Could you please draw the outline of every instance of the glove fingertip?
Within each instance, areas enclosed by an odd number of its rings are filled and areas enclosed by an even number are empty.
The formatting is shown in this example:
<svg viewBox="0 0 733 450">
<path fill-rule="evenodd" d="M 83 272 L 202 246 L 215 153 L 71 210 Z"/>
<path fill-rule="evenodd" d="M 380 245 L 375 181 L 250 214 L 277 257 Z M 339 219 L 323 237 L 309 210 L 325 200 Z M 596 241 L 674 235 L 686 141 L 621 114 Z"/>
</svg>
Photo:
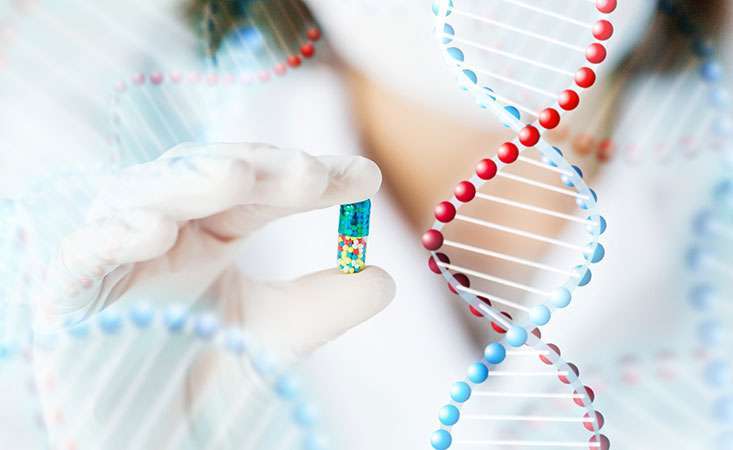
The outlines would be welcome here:
<svg viewBox="0 0 733 450">
<path fill-rule="evenodd" d="M 326 191 L 323 196 L 324 201 L 331 204 L 344 203 L 353 203 L 365 200 L 374 196 L 380 189 L 382 182 L 382 174 L 380 169 L 374 161 L 361 156 L 355 156 L 341 157 L 318 157 L 321 161 L 329 167 L 330 173 L 330 182 Z"/>
<path fill-rule="evenodd" d="M 396 283 L 390 274 L 383 269 L 377 266 L 369 266 L 359 273 L 351 275 L 339 274 L 347 284 L 353 285 L 347 291 L 352 294 L 352 299 L 360 302 L 364 312 L 370 314 L 361 321 L 372 317 L 384 309 L 391 303 L 395 296 L 396 292 Z"/>
<path fill-rule="evenodd" d="M 282 284 L 270 285 L 260 291 L 261 297 L 269 297 L 267 301 L 248 303 L 245 313 L 251 329 L 268 344 L 280 353 L 290 355 L 294 359 L 299 359 L 373 317 L 386 308 L 395 297 L 396 285 L 392 277 L 383 269 L 375 266 L 369 266 L 359 273 L 347 275 L 335 269 L 330 269 L 310 274 L 293 281 Z"/>
</svg>

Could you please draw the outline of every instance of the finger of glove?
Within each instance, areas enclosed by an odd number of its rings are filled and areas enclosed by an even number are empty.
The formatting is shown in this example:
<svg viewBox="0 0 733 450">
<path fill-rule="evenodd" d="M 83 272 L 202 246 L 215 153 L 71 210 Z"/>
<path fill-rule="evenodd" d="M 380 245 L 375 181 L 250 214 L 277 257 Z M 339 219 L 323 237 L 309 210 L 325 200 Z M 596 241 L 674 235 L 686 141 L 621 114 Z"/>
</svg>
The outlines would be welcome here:
<svg viewBox="0 0 733 450">
<path fill-rule="evenodd" d="M 155 161 L 127 169 L 103 190 L 94 203 L 91 217 L 101 217 L 116 211 L 128 209 L 151 209 L 178 221 L 197 219 L 214 215 L 238 206 L 254 205 L 294 212 L 327 206 L 332 204 L 362 200 L 375 193 L 381 183 L 381 175 L 373 162 L 360 157 L 315 157 L 297 150 L 281 150 L 266 146 L 247 144 L 223 144 L 219 146 L 189 146 L 173 149 Z"/>
<path fill-rule="evenodd" d="M 141 210 L 130 210 L 121 216 L 98 219 L 87 224 L 66 237 L 61 244 L 61 258 L 66 268 L 71 274 L 81 277 L 99 277 L 104 275 L 98 271 L 100 267 L 117 265 L 153 259 L 167 252 L 175 243 L 178 232 L 177 224 L 164 216 L 153 212 Z"/>
<path fill-rule="evenodd" d="M 245 162 L 252 167 L 257 177 L 257 182 L 252 193 L 253 201 L 247 204 L 264 205 L 274 207 L 293 207 L 305 210 L 325 207 L 337 204 L 358 202 L 373 196 L 380 187 L 382 179 L 380 170 L 373 161 L 359 156 L 339 155 L 327 155 L 315 156 L 299 150 L 281 149 L 265 144 L 222 143 L 203 146 L 183 146 L 173 149 L 161 157 L 161 159 L 206 156 L 231 158 Z"/>
<path fill-rule="evenodd" d="M 303 186 L 310 186 L 310 194 L 289 206 L 275 206 L 258 204 L 238 206 L 203 220 L 202 226 L 218 237 L 224 239 L 230 239 L 244 236 L 272 221 L 296 213 L 341 204 L 357 202 L 373 196 L 381 185 L 381 173 L 375 163 L 365 158 L 344 156 L 321 156 L 315 158 L 320 166 L 325 167 L 325 176 L 320 169 L 309 173 L 305 168 L 298 177 L 292 178 L 301 186 L 269 186 L 261 188 L 260 197 L 269 197 L 274 201 L 273 196 L 287 195 Z M 321 176 L 325 183 L 307 179 Z M 314 157 L 306 155 L 307 160 Z"/>
<path fill-rule="evenodd" d="M 199 156 L 181 159 L 158 160 L 128 168 L 113 178 L 102 188 L 92 204 L 89 215 L 93 219 L 115 216 L 124 216 L 125 212 L 131 210 L 148 210 L 176 221 L 185 221 L 210 216 L 246 200 L 252 191 L 255 180 L 255 175 L 251 167 L 244 162 L 227 158 L 208 156 Z"/>
<path fill-rule="evenodd" d="M 90 222 L 64 238 L 60 245 L 58 258 L 49 267 L 44 292 L 39 301 L 39 327 L 54 327 L 66 320 L 93 307 L 101 308 L 116 298 L 105 298 L 110 287 L 104 283 L 116 283 L 126 276 L 126 271 L 116 270 L 125 264 L 153 259 L 167 252 L 176 242 L 178 231 L 176 222 L 154 213 L 146 211 L 128 211 L 123 217 L 110 217 Z M 118 275 L 110 278 L 112 272 Z"/>
<path fill-rule="evenodd" d="M 173 149 L 156 161 L 126 170 L 103 190 L 92 208 L 92 217 L 104 216 L 116 211 L 128 209 L 152 209 L 179 222 L 213 216 L 241 207 L 232 216 L 225 215 L 214 220 L 238 224 L 249 219 L 266 221 L 292 213 L 336 204 L 360 201 L 374 194 L 381 183 L 381 174 L 375 164 L 365 158 L 342 156 L 314 157 L 303 152 L 250 144 L 221 144 L 209 146 L 186 146 Z"/>
<path fill-rule="evenodd" d="M 288 283 L 264 285 L 252 292 L 245 293 L 247 297 L 255 297 L 243 305 L 243 319 L 246 325 L 250 329 L 267 344 L 286 358 L 298 359 L 374 316 L 385 308 L 394 298 L 396 288 L 393 278 L 384 270 L 375 266 L 370 266 L 358 274 L 346 275 L 334 269 L 313 273 Z"/>
</svg>

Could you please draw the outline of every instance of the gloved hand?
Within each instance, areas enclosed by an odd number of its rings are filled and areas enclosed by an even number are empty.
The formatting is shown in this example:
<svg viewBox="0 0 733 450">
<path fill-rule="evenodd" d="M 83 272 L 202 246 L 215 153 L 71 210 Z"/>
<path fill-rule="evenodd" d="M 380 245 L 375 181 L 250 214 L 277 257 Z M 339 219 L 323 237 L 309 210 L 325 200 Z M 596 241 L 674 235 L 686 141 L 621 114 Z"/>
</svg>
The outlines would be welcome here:
<svg viewBox="0 0 733 450">
<path fill-rule="evenodd" d="M 298 151 L 282 150 L 261 144 L 218 144 L 203 146 L 181 144 L 154 161 L 126 169 L 103 188 L 90 208 L 88 223 L 62 241 L 57 263 L 50 269 L 49 284 L 63 288 L 58 294 L 45 297 L 35 316 L 39 330 L 65 323 L 71 318 L 88 317 L 114 304 L 121 305 L 146 300 L 160 306 L 172 302 L 214 312 L 223 322 L 250 330 L 265 347 L 290 363 L 381 311 L 394 297 L 395 283 L 385 271 L 373 266 L 356 275 L 345 275 L 332 268 L 283 283 L 262 282 L 248 278 L 233 263 L 245 239 L 254 231 L 273 220 L 296 213 L 370 198 L 379 188 L 382 176 L 376 165 L 366 158 L 342 156 L 312 156 Z M 187 364 L 169 355 L 140 375 L 142 357 L 154 351 L 138 345 L 132 350 L 87 347 L 83 352 L 103 352 L 84 359 L 79 348 L 71 348 L 51 354 L 36 351 L 39 379 L 54 374 L 58 377 L 55 393 L 47 395 L 46 404 L 64 410 L 66 440 L 76 441 L 79 450 L 106 448 L 168 448 L 170 436 L 183 427 L 216 426 L 229 403 L 259 386 L 256 373 L 239 364 L 231 365 L 206 353 Z M 161 414 L 146 416 L 175 371 L 187 372 Z M 132 393 L 127 392 L 133 377 L 144 380 Z M 137 396 L 131 407 L 119 398 L 128 394 Z M 197 448 L 188 437 L 176 447 Z M 150 434 L 133 440 L 142 425 Z M 340 293 L 350 291 L 347 308 Z M 164 350 L 183 355 L 185 347 Z M 74 369 L 74 380 L 64 377 Z"/>
</svg>

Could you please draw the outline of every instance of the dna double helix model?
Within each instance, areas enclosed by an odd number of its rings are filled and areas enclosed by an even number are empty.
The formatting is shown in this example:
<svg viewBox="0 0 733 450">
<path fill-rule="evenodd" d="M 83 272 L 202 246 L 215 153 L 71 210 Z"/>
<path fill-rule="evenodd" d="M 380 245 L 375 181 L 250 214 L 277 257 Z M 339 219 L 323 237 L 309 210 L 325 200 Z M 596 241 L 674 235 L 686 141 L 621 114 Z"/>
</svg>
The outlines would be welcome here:
<svg viewBox="0 0 733 450">
<path fill-rule="evenodd" d="M 705 355 L 696 375 L 702 381 L 699 390 L 704 401 L 696 409 L 704 411 L 704 419 L 698 425 L 704 432 L 700 433 L 704 438 L 701 447 L 723 450 L 733 448 L 733 385 L 732 370 L 733 356 L 730 351 L 730 334 L 727 328 L 732 318 L 729 299 L 731 292 L 730 276 L 733 272 L 733 208 L 733 182 L 725 171 L 714 183 L 708 198 L 701 202 L 703 206 L 692 218 L 690 229 L 690 241 L 685 260 L 690 278 L 688 297 L 690 306 L 696 311 L 693 320 L 696 335 Z M 709 100 L 718 113 L 713 124 L 718 144 L 715 148 L 720 166 L 726 171 L 730 168 L 731 145 L 724 139 L 730 135 L 730 122 L 731 118 L 730 95 L 725 86 L 726 77 L 720 63 L 716 58 L 715 48 L 704 43 L 693 25 L 689 25 L 692 47 L 704 49 L 705 62 L 700 71 L 714 85 Z M 685 11 L 678 10 L 669 2 L 662 2 L 661 8 L 675 20 L 685 24 Z"/>
<path fill-rule="evenodd" d="M 423 246 L 430 251 L 429 269 L 444 278 L 451 290 L 467 303 L 473 314 L 484 319 L 503 337 L 487 346 L 482 358 L 469 366 L 466 378 L 451 385 L 450 402 L 439 410 L 440 428 L 430 436 L 433 449 L 478 448 L 578 447 L 608 449 L 611 441 L 603 434 L 604 416 L 593 407 L 595 392 L 581 381 L 579 367 L 565 360 L 556 344 L 545 343 L 538 327 L 548 324 L 553 314 L 569 306 L 575 289 L 591 282 L 590 266 L 604 258 L 605 251 L 599 240 L 607 225 L 598 210 L 596 194 L 584 183 L 582 171 L 566 162 L 561 151 L 545 142 L 544 133 L 558 127 L 564 115 L 578 107 L 585 91 L 596 83 L 598 67 L 607 59 L 605 42 L 613 36 L 612 14 L 616 8 L 616 0 L 537 1 L 503 0 L 491 1 L 447 0 L 433 3 L 436 34 L 447 63 L 454 68 L 461 87 L 505 126 L 506 141 L 478 164 L 472 177 L 457 184 L 451 198 L 436 205 L 434 226 L 422 235 Z M 559 440 L 550 435 L 534 440 L 522 439 L 522 429 L 536 423 L 573 428 Z M 530 399 L 542 403 L 544 414 L 523 414 L 521 405 Z M 503 424 L 513 424 L 518 438 L 505 438 L 498 428 Z M 556 380 L 551 389 L 540 392 L 538 380 Z M 546 253 L 558 254 L 552 264 L 543 261 Z M 504 388 L 501 379 L 515 381 Z M 548 229 L 562 236 L 547 236 Z"/>
<path fill-rule="evenodd" d="M 720 68 L 711 58 L 711 49 L 699 36 L 691 40 L 689 69 L 665 81 L 671 87 L 660 108 L 650 112 L 642 100 L 634 102 L 615 132 L 639 123 L 632 117 L 645 117 L 653 126 L 643 133 L 642 143 L 621 137 L 610 143 L 601 119 L 614 111 L 610 101 L 574 139 L 561 118 L 572 111 L 582 112 L 585 90 L 602 81 L 597 70 L 607 57 L 605 42 L 612 37 L 615 1 L 567 0 L 561 4 L 548 0 L 441 0 L 434 5 L 438 38 L 448 64 L 455 69 L 460 87 L 497 118 L 507 139 L 496 151 L 477 163 L 473 176 L 458 183 L 451 198 L 435 207 L 435 224 L 422 238 L 431 254 L 428 265 L 500 339 L 487 345 L 483 357 L 469 366 L 466 378 L 451 385 L 449 402 L 439 410 L 439 429 L 430 438 L 434 449 L 466 447 L 516 448 L 545 447 L 610 448 L 603 416 L 594 406 L 596 394 L 605 394 L 588 371 L 566 361 L 557 345 L 546 343 L 539 329 L 570 304 L 575 290 L 591 282 L 590 266 L 602 259 L 605 252 L 599 240 L 607 225 L 599 213 L 596 195 L 587 185 L 580 168 L 570 165 L 553 142 L 571 139 L 576 152 L 607 159 L 616 149 L 634 154 L 640 149 L 654 148 L 660 159 L 680 150 L 692 154 L 707 146 L 720 147 L 728 127 L 727 93 L 722 88 Z M 320 33 L 300 5 L 278 12 L 294 2 L 280 1 L 263 6 L 251 1 L 253 14 L 246 15 L 223 4 L 189 12 L 201 25 L 207 67 L 185 69 L 185 63 L 139 73 L 118 82 L 112 96 L 111 135 L 117 162 L 146 161 L 179 142 L 205 139 L 205 125 L 217 119 L 199 115 L 198 106 L 285 74 L 313 55 Z M 699 280 L 691 290 L 691 301 L 706 314 L 699 331 L 707 349 L 698 361 L 705 361 L 704 378 L 719 389 L 712 416 L 726 422 L 732 402 L 724 379 L 728 369 L 721 326 L 712 319 L 721 315 L 716 287 L 726 279 L 711 278 L 711 271 L 726 272 L 725 247 L 721 243 L 731 219 L 723 206 L 730 195 L 724 182 L 716 192 L 716 207 L 699 215 L 694 232 L 706 241 L 694 245 L 688 260 Z M 220 331 L 218 320 L 207 315 L 190 319 L 179 308 L 156 314 L 142 304 L 125 313 L 104 313 L 95 325 L 72 326 L 66 336 L 41 340 L 38 350 L 55 356 L 110 340 L 121 346 L 147 332 L 189 340 L 237 355 L 245 348 L 241 334 Z M 77 439 L 89 431 L 81 418 L 88 417 L 92 402 L 74 405 L 71 415 L 60 407 L 73 392 L 44 392 L 44 398 L 53 400 L 46 413 L 55 441 L 62 441 L 63 450 L 78 449 Z M 665 1 L 659 7 L 687 35 L 696 33 L 684 14 Z M 287 28 L 267 33 L 246 24 L 248 20 L 283 23 Z M 679 123 L 660 145 L 650 143 L 669 119 Z M 59 377 L 55 366 L 43 371 L 42 389 L 51 389 Z M 700 94 L 680 112 L 673 109 L 684 91 Z M 662 57 L 655 59 L 651 71 L 660 70 L 675 51 L 666 46 Z M 300 421 L 305 434 L 304 447 L 311 450 L 322 445 Z M 655 79 L 628 90 L 640 99 L 645 98 Z M 180 428 L 163 444 L 178 448 L 187 431 Z M 639 52 L 626 63 L 630 67 L 648 67 Z M 145 444 L 152 431 L 134 436 L 130 448 Z M 290 382 L 273 382 L 275 393 L 290 393 Z M 730 434 L 719 433 L 718 448 L 729 448 Z M 94 367 L 92 352 L 82 352 L 85 364 Z M 42 23 L 59 26 L 42 14 Z M 630 81 L 616 80 L 619 91 Z M 658 433 L 670 431 L 668 425 L 658 427 Z M 630 443 L 615 439 L 615 443 L 634 448 Z M 57 224 L 49 218 L 47 232 Z M 90 389 L 101 395 L 100 384 Z M 256 373 L 265 366 L 254 362 Z M 259 437 L 266 442 L 271 430 Z M 91 5 L 92 16 L 100 13 Z"/>
</svg>

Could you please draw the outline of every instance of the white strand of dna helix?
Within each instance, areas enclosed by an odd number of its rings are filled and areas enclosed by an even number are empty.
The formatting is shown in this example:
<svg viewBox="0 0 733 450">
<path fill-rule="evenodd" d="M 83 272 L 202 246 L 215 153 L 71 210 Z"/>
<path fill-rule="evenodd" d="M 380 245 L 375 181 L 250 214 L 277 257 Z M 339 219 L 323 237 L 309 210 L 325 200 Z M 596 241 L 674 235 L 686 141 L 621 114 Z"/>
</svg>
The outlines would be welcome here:
<svg viewBox="0 0 733 450">
<path fill-rule="evenodd" d="M 700 433 L 703 447 L 724 450 L 733 448 L 733 355 L 730 351 L 730 337 L 729 328 L 732 318 L 729 299 L 733 290 L 729 280 L 733 269 L 733 183 L 727 173 L 714 183 L 711 199 L 703 202 L 703 208 L 693 217 L 690 242 L 685 261 L 692 279 L 688 295 L 690 304 L 697 312 L 694 318 L 698 339 L 708 356 L 702 369 L 698 372 L 706 390 L 712 398 L 703 407 L 713 427 L 712 431 Z M 715 57 L 715 52 L 713 47 L 708 53 L 703 72 L 722 85 L 726 78 L 721 65 Z M 730 153 L 733 148 L 728 141 L 720 143 L 721 166 L 727 171 L 730 167 Z M 677 11 L 665 0 L 663 8 L 678 20 L 684 21 L 683 11 Z M 717 126 L 722 131 L 726 131 L 727 123 L 731 118 L 730 107 L 720 109 L 724 111 L 723 126 Z"/>
<path fill-rule="evenodd" d="M 431 435 L 432 448 L 439 450 L 450 448 L 610 448 L 610 441 L 601 432 L 605 419 L 593 406 L 594 391 L 581 382 L 578 366 L 564 361 L 557 346 L 544 343 L 538 328 L 548 323 L 554 311 L 568 307 L 574 290 L 591 282 L 590 264 L 599 262 L 606 253 L 598 241 L 607 226 L 598 211 L 596 194 L 584 183 L 580 169 L 567 163 L 561 152 L 542 139 L 546 131 L 556 128 L 566 113 L 578 108 L 581 92 L 595 84 L 597 68 L 589 68 L 605 61 L 608 51 L 601 42 L 611 38 L 614 28 L 607 15 L 616 9 L 616 1 L 527 2 L 518 0 L 474 1 L 445 0 L 434 3 L 438 39 L 448 64 L 455 69 L 459 84 L 513 133 L 494 155 L 480 161 L 472 177 L 457 184 L 453 197 L 435 207 L 435 225 L 422 236 L 423 245 L 430 251 L 429 268 L 444 277 L 452 291 L 469 304 L 473 314 L 486 319 L 504 338 L 487 346 L 483 358 L 470 366 L 465 379 L 452 385 L 450 402 L 440 410 L 440 428 Z M 573 430 L 572 438 L 524 438 L 521 429 L 538 422 Z M 544 415 L 527 415 L 518 408 L 529 399 L 551 406 Z M 497 424 L 509 422 L 517 431 L 518 439 L 500 439 Z M 553 389 L 539 390 L 535 379 L 558 379 Z M 544 253 L 559 252 L 563 266 L 543 261 Z M 503 376 L 513 382 L 500 384 Z M 560 236 L 548 235 L 548 229 Z"/>
<path fill-rule="evenodd" d="M 47 435 L 41 405 L 38 398 L 38 388 L 32 370 L 32 350 L 27 340 L 22 341 L 17 339 L 10 340 L 6 338 L 0 344 L 0 400 L 2 404 L 8 406 L 2 411 L 3 425 L 0 429 L 0 441 L 7 443 L 11 442 L 20 450 L 40 450 L 48 448 Z"/>
<path fill-rule="evenodd" d="M 714 186 L 711 200 L 694 218 L 692 226 L 692 240 L 687 256 L 687 265 L 690 270 L 692 281 L 689 294 L 690 305 L 696 310 L 695 321 L 698 339 L 710 355 L 709 361 L 700 371 L 700 377 L 706 382 L 706 387 L 714 393 L 714 400 L 706 408 L 717 427 L 716 431 L 706 444 L 710 448 L 724 450 L 732 448 L 733 442 L 733 381 L 730 324 L 733 317 L 730 298 L 733 291 L 730 281 L 733 269 L 733 182 L 727 175 Z"/>
</svg>

